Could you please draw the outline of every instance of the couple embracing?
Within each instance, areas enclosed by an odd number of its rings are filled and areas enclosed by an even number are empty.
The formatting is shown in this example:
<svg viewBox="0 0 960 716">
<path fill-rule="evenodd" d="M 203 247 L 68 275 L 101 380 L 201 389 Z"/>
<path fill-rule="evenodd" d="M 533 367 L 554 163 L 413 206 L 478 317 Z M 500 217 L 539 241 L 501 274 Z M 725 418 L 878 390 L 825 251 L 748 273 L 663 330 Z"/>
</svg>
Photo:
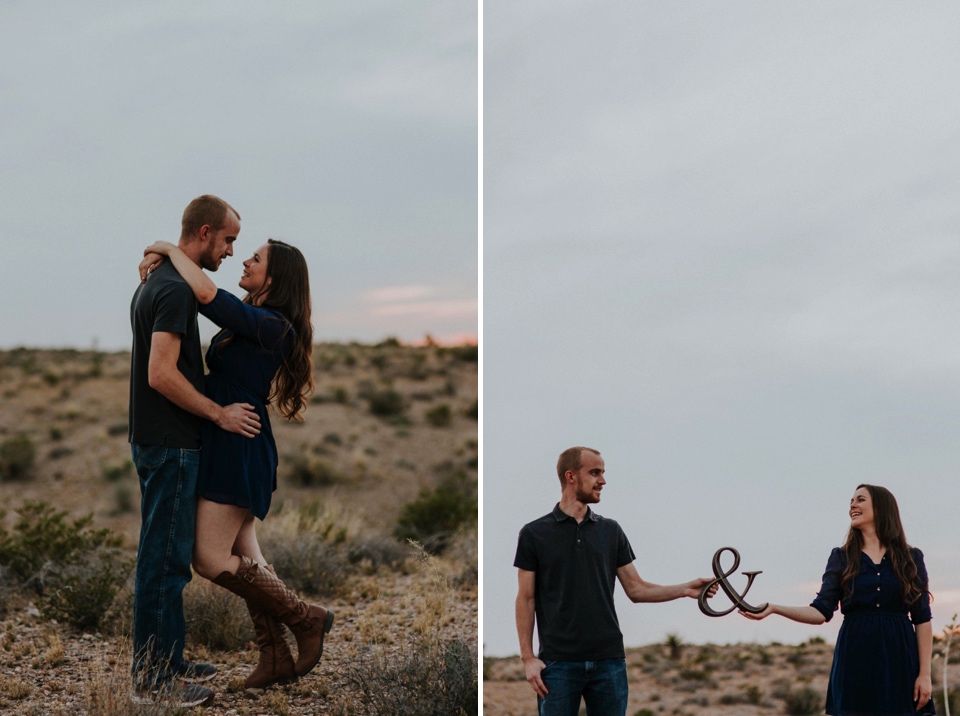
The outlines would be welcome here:
<svg viewBox="0 0 960 716">
<path fill-rule="evenodd" d="M 642 580 L 633 564 L 635 555 L 619 524 L 597 514 L 588 506 L 598 502 L 606 481 L 604 462 L 598 450 L 576 446 L 561 453 L 557 466 L 562 498 L 551 513 L 521 528 L 514 566 L 518 568 L 519 588 L 516 604 L 516 621 L 526 678 L 537 695 L 539 716 L 577 716 L 583 699 L 588 716 L 624 716 L 627 708 L 628 686 L 623 640 L 614 607 L 613 594 L 617 579 L 632 602 L 662 602 L 684 597 L 698 598 L 704 588 L 710 597 L 717 592 L 716 580 L 701 578 L 666 587 Z M 859 484 L 849 504 L 850 525 L 844 545 L 831 551 L 818 596 L 807 606 L 768 605 L 757 613 L 740 612 L 744 617 L 760 620 L 774 614 L 802 623 L 818 625 L 830 620 L 838 607 L 845 618 L 838 635 L 826 698 L 826 713 L 836 716 L 907 716 L 915 713 L 936 714 L 931 697 L 932 630 L 928 579 L 921 551 L 907 544 L 895 497 L 883 487 Z M 536 623 L 540 650 L 534 654 L 532 641 Z"/>
<path fill-rule="evenodd" d="M 240 215 L 218 196 L 206 195 L 194 199 L 184 211 L 179 243 L 157 242 L 146 249 L 140 266 L 141 282 L 130 305 L 133 338 L 128 435 L 141 489 L 141 525 L 135 581 L 133 653 L 133 701 L 140 703 L 163 701 L 186 707 L 210 702 L 215 692 L 198 684 L 216 676 L 215 666 L 183 660 L 185 625 L 181 593 L 195 572 L 245 599 L 261 649 L 259 663 L 246 679 L 247 688 L 294 681 L 314 668 L 322 655 L 324 636 L 333 624 L 333 613 L 322 606 L 306 603 L 286 588 L 261 553 L 254 522 L 265 518 L 276 486 L 277 452 L 266 407 L 271 402 L 285 419 L 298 419 L 313 384 L 311 307 L 307 266 L 299 249 L 271 239 L 244 262 L 239 287 L 247 292 L 243 301 L 216 287 L 203 270 L 214 271 L 231 255 L 240 229 Z M 205 357 L 210 373 L 205 377 L 198 326 L 198 311 L 220 327 Z M 294 634 L 299 652 L 294 660 L 285 638 L 285 626 Z"/>
</svg>

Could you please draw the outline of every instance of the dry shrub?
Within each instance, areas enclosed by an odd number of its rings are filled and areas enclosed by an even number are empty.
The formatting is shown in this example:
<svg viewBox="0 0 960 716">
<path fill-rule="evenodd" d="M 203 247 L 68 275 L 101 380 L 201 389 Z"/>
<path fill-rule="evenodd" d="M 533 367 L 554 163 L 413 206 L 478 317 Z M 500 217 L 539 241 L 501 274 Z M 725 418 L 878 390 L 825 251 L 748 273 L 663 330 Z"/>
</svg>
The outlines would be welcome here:
<svg viewBox="0 0 960 716">
<path fill-rule="evenodd" d="M 112 659 L 105 653 L 93 660 L 86 672 L 86 678 L 84 684 L 84 704 L 90 716 L 172 716 L 181 710 L 158 704 L 136 704 L 131 701 L 130 655 L 122 652 Z"/>
<path fill-rule="evenodd" d="M 479 574 L 478 565 L 478 534 L 476 526 L 472 528 L 459 532 L 449 546 L 443 557 L 451 564 L 456 566 L 457 571 L 449 577 L 455 586 L 478 586 L 478 578 Z"/>
<path fill-rule="evenodd" d="M 56 566 L 52 569 L 42 596 L 38 601 L 39 610 L 44 618 L 66 622 L 81 630 L 99 628 L 131 571 L 135 560 L 118 549 L 101 546 L 90 552 L 77 557 L 70 563 Z"/>
<path fill-rule="evenodd" d="M 425 417 L 428 423 L 435 427 L 446 427 L 450 425 L 452 421 L 452 410 L 448 404 L 440 404 L 429 410 L 425 413 Z"/>
<path fill-rule="evenodd" d="M 412 630 L 400 630 L 402 641 L 397 644 L 386 643 L 396 617 L 388 608 L 379 608 L 376 602 L 362 614 L 358 628 L 365 642 L 351 645 L 351 658 L 345 662 L 343 679 L 348 687 L 336 703 L 335 712 L 342 716 L 355 715 L 394 714 L 398 716 L 449 716 L 478 713 L 477 655 L 475 646 L 471 646 L 465 633 L 458 633 L 457 625 L 449 625 L 449 606 L 454 598 L 442 565 L 437 559 L 416 545 L 418 560 L 418 573 L 412 583 L 406 611 L 413 611 Z"/>
<path fill-rule="evenodd" d="M 809 687 L 803 687 L 798 689 L 789 691 L 784 700 L 784 707 L 785 713 L 791 716 L 809 716 L 815 714 L 820 714 L 823 710 L 824 698 L 823 694 Z"/>
<path fill-rule="evenodd" d="M 403 505 L 394 533 L 397 538 L 415 540 L 423 544 L 434 554 L 442 553 L 449 545 L 452 538 L 460 529 L 477 524 L 478 510 L 477 482 L 464 471 L 440 467 L 444 473 L 436 489 L 423 488 L 417 499 Z"/>
<path fill-rule="evenodd" d="M 184 612 L 187 628 L 187 637 L 193 642 L 213 649 L 228 650 L 242 649 L 255 637 L 245 602 L 237 596 L 205 579 L 195 578 L 187 586 L 183 594 Z"/>
<path fill-rule="evenodd" d="M 347 575 L 347 560 L 340 547 L 357 535 L 360 529 L 360 522 L 350 515 L 337 503 L 315 501 L 300 507 L 292 506 L 288 503 L 271 517 L 262 530 L 261 542 L 265 556 L 272 564 L 277 574 L 291 589 L 317 596 L 334 596 L 341 590 Z"/>
<path fill-rule="evenodd" d="M 11 678 L 0 674 L 0 704 L 5 704 L 11 701 L 18 701 L 27 698 L 31 694 L 33 689 L 31 684 L 18 678 Z"/>
<path fill-rule="evenodd" d="M 17 480 L 24 479 L 32 475 L 36 457 L 36 446 L 30 437 L 24 433 L 8 438 L 0 444 L 0 480 Z"/>
</svg>

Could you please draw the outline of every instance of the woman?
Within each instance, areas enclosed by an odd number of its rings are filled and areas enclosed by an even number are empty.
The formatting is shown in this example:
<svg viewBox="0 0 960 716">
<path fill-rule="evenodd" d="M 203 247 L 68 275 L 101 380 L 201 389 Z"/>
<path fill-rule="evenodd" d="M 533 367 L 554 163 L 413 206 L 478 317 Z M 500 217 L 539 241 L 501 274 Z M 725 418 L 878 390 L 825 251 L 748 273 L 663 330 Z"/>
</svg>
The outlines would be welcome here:
<svg viewBox="0 0 960 716">
<path fill-rule="evenodd" d="M 238 402 L 254 404 L 260 421 L 260 433 L 252 438 L 222 430 L 209 422 L 203 426 L 193 567 L 197 573 L 244 598 L 254 624 L 260 651 L 259 664 L 247 678 L 244 686 L 260 688 L 276 683 L 289 683 L 313 669 L 322 655 L 324 635 L 329 632 L 335 615 L 328 609 L 301 601 L 285 587 L 265 560 L 257 541 L 254 518 L 265 519 L 276 486 L 277 450 L 265 407 L 272 401 L 283 418 L 298 419 L 305 407 L 305 397 L 312 388 L 312 334 L 308 272 L 302 253 L 288 244 L 270 239 L 242 264 L 244 269 L 239 285 L 247 294 L 243 301 L 220 289 L 177 245 L 160 241 L 146 248 L 141 275 L 166 256 L 194 292 L 199 304 L 199 312 L 221 327 L 207 352 L 206 396 L 222 405 Z M 289 627 L 296 639 L 299 657 L 294 661 L 286 642 L 282 625 Z"/>
<path fill-rule="evenodd" d="M 884 487 L 860 484 L 849 503 L 850 527 L 844 547 L 832 549 L 819 593 L 810 606 L 784 606 L 771 604 L 760 614 L 740 613 L 747 618 L 761 620 L 774 613 L 802 623 L 819 625 L 831 619 L 839 603 L 844 620 L 838 635 L 827 693 L 826 713 L 838 716 L 933 714 L 931 671 L 932 631 L 928 580 L 921 550 L 907 545 L 895 497 Z"/>
</svg>

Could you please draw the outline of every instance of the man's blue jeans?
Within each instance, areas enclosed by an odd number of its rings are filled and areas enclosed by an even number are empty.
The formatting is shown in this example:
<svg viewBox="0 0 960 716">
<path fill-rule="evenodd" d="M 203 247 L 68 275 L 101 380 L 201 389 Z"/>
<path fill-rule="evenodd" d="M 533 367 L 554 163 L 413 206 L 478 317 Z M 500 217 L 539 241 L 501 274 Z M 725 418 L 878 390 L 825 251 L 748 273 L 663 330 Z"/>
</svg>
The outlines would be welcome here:
<svg viewBox="0 0 960 716">
<path fill-rule="evenodd" d="M 132 444 L 133 461 L 137 469 L 141 491 L 141 528 L 135 577 L 133 655 L 133 673 L 136 681 L 153 683 L 167 679 L 181 667 L 185 633 L 182 592 L 192 576 L 191 565 L 195 534 L 196 495 L 200 450 Z"/>
<path fill-rule="evenodd" d="M 582 696 L 588 716 L 625 716 L 628 698 L 628 685 L 625 661 L 622 657 L 595 661 L 548 661 L 540 676 L 549 693 L 545 699 L 538 696 L 538 716 L 578 716 Z"/>
</svg>

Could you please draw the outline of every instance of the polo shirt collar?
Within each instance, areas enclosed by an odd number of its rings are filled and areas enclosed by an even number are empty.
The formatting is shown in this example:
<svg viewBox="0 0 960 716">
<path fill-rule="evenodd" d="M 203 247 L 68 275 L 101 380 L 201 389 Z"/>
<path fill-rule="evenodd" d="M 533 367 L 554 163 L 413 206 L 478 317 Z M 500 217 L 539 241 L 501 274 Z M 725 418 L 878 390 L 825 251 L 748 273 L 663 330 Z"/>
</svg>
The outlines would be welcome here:
<svg viewBox="0 0 960 716">
<path fill-rule="evenodd" d="M 557 522 L 561 522 L 567 519 L 574 519 L 561 510 L 558 502 L 553 510 L 552 514 Z M 597 522 L 598 520 L 596 515 L 588 505 L 585 520 L 589 520 L 592 522 Z"/>
</svg>

